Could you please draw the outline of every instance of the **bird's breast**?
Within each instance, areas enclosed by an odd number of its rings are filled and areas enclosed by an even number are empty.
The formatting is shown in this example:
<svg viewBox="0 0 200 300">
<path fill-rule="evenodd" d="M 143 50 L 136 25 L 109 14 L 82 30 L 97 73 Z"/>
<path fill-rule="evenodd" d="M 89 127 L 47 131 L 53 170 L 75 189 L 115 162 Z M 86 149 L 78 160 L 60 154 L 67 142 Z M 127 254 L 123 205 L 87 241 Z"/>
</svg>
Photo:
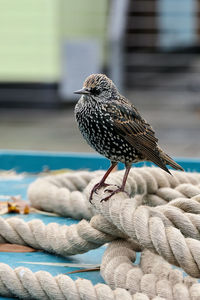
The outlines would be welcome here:
<svg viewBox="0 0 200 300">
<path fill-rule="evenodd" d="M 78 105 L 75 110 L 76 119 L 78 123 L 79 128 L 83 136 L 90 146 L 98 152 L 111 160 L 125 162 L 134 160 L 135 154 L 135 150 L 125 141 L 123 137 L 118 134 L 115 129 L 113 120 L 110 114 L 106 110 L 105 106 L 100 106 L 96 107 L 89 105 L 80 105 L 76 104 Z"/>
<path fill-rule="evenodd" d="M 89 106 L 84 106 L 86 107 L 80 107 L 82 108 L 77 111 L 76 112 L 76 118 L 80 130 L 85 139 L 93 146 L 93 144 L 97 145 L 101 143 L 107 135 L 108 127 L 107 122 L 108 124 L 109 114 L 105 115 L 105 113 L 98 110 L 93 107 Z M 112 120 L 110 120 L 110 122 L 109 126 L 111 131 L 113 130 Z"/>
</svg>

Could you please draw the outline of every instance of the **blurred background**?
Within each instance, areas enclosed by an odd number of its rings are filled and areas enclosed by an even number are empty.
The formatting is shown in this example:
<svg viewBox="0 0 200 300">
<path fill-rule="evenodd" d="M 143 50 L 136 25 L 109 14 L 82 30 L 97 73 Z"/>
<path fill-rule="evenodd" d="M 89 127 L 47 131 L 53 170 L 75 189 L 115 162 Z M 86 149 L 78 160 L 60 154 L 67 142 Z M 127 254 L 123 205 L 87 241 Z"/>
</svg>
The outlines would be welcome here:
<svg viewBox="0 0 200 300">
<path fill-rule="evenodd" d="M 20 0 L 16 1 L 0 0 L 0 149 L 11 149 L 86 152 L 94 152 L 85 142 L 80 134 L 74 119 L 74 106 L 79 97 L 72 92 L 81 88 L 85 78 L 92 73 L 104 72 L 115 82 L 121 92 L 129 98 L 140 111 L 143 116 L 154 128 L 160 144 L 169 155 L 177 157 L 200 157 L 200 0 L 51 0 Z"/>
</svg>

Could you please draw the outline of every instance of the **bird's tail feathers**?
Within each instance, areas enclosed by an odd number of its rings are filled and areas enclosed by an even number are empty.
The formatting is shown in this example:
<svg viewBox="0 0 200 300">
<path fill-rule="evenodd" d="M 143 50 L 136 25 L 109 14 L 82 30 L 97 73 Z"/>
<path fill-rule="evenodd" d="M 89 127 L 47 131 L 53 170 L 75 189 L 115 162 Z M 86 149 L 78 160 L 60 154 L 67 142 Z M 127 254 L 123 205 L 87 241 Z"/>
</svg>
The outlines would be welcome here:
<svg viewBox="0 0 200 300">
<path fill-rule="evenodd" d="M 161 149 L 161 156 L 164 161 L 165 164 L 168 165 L 169 165 L 175 169 L 178 170 L 184 171 L 184 169 L 178 164 L 168 155 L 163 151 Z"/>
<path fill-rule="evenodd" d="M 156 151 L 145 147 L 146 158 L 147 156 L 148 158 L 148 160 L 154 163 L 162 169 L 168 173 L 172 175 L 166 166 L 165 158 L 164 160 L 163 157 L 162 153 L 165 154 L 160 148 L 156 149 Z M 141 145 L 140 146 L 141 148 Z"/>
</svg>

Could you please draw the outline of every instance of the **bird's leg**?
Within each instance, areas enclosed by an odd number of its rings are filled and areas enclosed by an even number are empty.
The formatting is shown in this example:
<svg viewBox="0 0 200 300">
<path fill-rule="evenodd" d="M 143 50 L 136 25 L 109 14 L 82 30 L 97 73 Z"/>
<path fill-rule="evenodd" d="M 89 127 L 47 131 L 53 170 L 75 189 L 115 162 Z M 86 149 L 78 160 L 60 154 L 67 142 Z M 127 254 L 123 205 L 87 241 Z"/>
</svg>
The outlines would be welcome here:
<svg viewBox="0 0 200 300">
<path fill-rule="evenodd" d="M 130 172 L 131 166 L 132 165 L 128 165 L 127 167 L 126 165 L 126 168 L 123 178 L 121 187 L 120 187 L 113 191 L 113 190 L 108 189 L 104 190 L 110 192 L 110 195 L 102 199 L 101 200 L 100 202 L 106 201 L 112 196 L 117 193 L 121 192 L 125 192 L 125 187 L 129 172 Z"/>
<path fill-rule="evenodd" d="M 117 162 L 111 162 L 111 165 L 102 178 L 99 183 L 95 184 L 91 191 L 89 199 L 90 204 L 92 200 L 92 196 L 94 192 L 95 192 L 102 187 L 105 187 L 110 185 L 111 184 L 106 184 L 105 181 L 107 177 L 108 177 L 111 172 L 115 167 L 117 164 Z"/>
</svg>

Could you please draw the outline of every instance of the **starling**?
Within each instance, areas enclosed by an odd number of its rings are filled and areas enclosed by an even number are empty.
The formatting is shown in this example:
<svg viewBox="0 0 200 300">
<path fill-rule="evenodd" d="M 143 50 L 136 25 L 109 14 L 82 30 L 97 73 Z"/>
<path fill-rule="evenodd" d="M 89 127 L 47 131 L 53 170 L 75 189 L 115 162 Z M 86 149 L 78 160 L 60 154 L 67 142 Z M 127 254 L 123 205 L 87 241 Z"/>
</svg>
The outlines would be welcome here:
<svg viewBox="0 0 200 300">
<path fill-rule="evenodd" d="M 109 186 L 104 182 L 115 166 L 120 162 L 124 163 L 126 168 L 121 187 L 113 191 L 108 189 L 110 193 L 109 196 L 101 200 L 108 200 L 114 194 L 124 190 L 127 178 L 133 162 L 134 163 L 146 160 L 154 163 L 162 169 L 171 174 L 166 165 L 169 165 L 175 169 L 182 170 L 184 169 L 179 165 L 158 146 L 158 140 L 155 136 L 155 133 L 151 126 L 143 119 L 138 111 L 133 104 L 128 101 L 125 97 L 121 95 L 112 81 L 105 74 L 91 74 L 85 81 L 81 90 L 73 93 L 82 95 L 75 107 L 75 116 L 80 130 L 83 136 L 90 146 L 94 148 L 98 152 L 110 160 L 111 165 L 99 183 L 94 186 L 91 192 L 89 201 L 91 202 L 93 193 L 102 187 Z"/>
</svg>

